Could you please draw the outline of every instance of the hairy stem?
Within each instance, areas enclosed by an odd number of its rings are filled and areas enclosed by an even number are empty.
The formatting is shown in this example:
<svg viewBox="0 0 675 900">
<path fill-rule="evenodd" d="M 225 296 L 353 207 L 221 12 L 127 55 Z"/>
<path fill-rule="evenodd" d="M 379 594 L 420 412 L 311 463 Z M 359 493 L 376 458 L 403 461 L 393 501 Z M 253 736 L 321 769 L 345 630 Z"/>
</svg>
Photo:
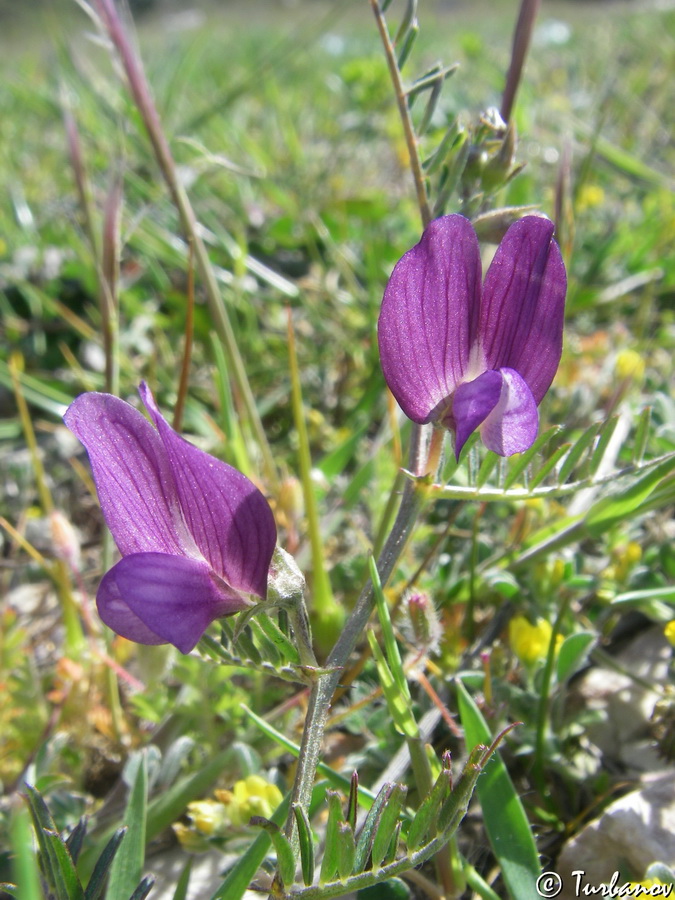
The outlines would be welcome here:
<svg viewBox="0 0 675 900">
<path fill-rule="evenodd" d="M 359 598 L 324 666 L 328 671 L 318 676 L 312 688 L 306 716 L 291 803 L 297 803 L 307 809 L 319 760 L 322 741 L 333 695 L 343 670 L 358 640 L 366 626 L 374 606 L 374 595 L 372 583 L 369 579 Z M 414 482 L 408 481 L 405 485 L 397 517 L 377 563 L 379 574 L 383 587 L 390 577 L 411 533 L 424 500 L 424 493 L 418 490 Z M 424 474 L 428 449 L 428 427 L 415 425 L 411 438 L 410 465 L 412 472 Z M 290 816 L 286 828 L 288 836 L 294 833 L 294 820 Z"/>
<path fill-rule="evenodd" d="M 432 215 L 427 195 L 425 181 L 418 150 L 417 139 L 410 115 L 407 96 L 402 83 L 401 76 L 396 57 L 395 48 L 390 36 L 384 16 L 378 0 L 370 0 L 371 5 L 382 42 L 388 67 L 394 90 L 405 137 L 416 194 L 424 229 L 431 222 Z"/>
</svg>

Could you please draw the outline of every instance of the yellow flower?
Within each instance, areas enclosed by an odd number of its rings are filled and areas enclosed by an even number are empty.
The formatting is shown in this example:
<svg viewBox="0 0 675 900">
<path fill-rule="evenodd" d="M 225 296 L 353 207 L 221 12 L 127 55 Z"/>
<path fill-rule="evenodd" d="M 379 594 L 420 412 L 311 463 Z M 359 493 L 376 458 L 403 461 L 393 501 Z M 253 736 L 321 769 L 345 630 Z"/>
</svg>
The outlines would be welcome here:
<svg viewBox="0 0 675 900">
<path fill-rule="evenodd" d="M 261 816 L 269 819 L 283 799 L 279 788 L 257 775 L 251 775 L 244 779 L 236 782 L 231 792 L 220 790 L 215 792 L 216 798 L 226 805 L 229 818 L 233 825 L 247 825 L 252 816 Z"/>
<path fill-rule="evenodd" d="M 188 804 L 187 811 L 193 826 L 201 833 L 209 836 L 220 831 L 226 820 L 225 808 L 222 803 L 217 802 L 213 800 L 202 800 L 192 802 Z"/>
<path fill-rule="evenodd" d="M 576 202 L 576 208 L 578 212 L 597 207 L 603 204 L 605 197 L 605 193 L 601 186 L 589 184 L 582 187 L 578 194 Z"/>
<path fill-rule="evenodd" d="M 531 624 L 525 616 L 514 616 L 509 623 L 509 642 L 514 653 L 523 664 L 529 666 L 546 657 L 551 640 L 552 628 L 549 622 L 541 618 L 537 619 L 535 624 Z M 559 634 L 558 639 L 562 638 Z"/>
<path fill-rule="evenodd" d="M 172 824 L 172 829 L 181 846 L 186 852 L 193 853 L 202 853 L 208 851 L 211 847 L 207 840 L 201 834 L 190 827 L 179 822 Z"/>
<path fill-rule="evenodd" d="M 615 375 L 622 381 L 628 379 L 640 382 L 645 374 L 645 361 L 643 356 L 633 349 L 624 349 L 617 355 L 615 363 Z"/>
<path fill-rule="evenodd" d="M 666 624 L 664 630 L 664 634 L 666 638 L 671 645 L 675 647 L 675 619 Z"/>
</svg>

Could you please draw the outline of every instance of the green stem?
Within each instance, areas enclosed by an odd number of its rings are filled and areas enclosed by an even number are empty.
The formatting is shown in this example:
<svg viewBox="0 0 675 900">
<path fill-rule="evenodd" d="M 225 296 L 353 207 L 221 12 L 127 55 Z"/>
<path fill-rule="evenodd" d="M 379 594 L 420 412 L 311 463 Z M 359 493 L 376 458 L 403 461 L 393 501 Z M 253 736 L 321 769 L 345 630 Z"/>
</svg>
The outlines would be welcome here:
<svg viewBox="0 0 675 900">
<path fill-rule="evenodd" d="M 297 803 L 307 810 L 314 781 L 332 698 L 343 671 L 358 640 L 363 633 L 374 606 L 374 593 L 372 583 L 369 579 L 359 598 L 325 664 L 326 672 L 318 676 L 312 688 L 307 711 L 290 806 Z M 378 570 L 383 587 L 390 577 L 411 533 L 425 498 L 424 492 L 418 490 L 414 482 L 408 481 L 405 486 L 396 520 L 378 560 Z M 428 441 L 428 428 L 424 426 L 414 426 L 411 440 L 410 467 L 413 472 L 425 472 Z M 294 820 L 290 815 L 286 827 L 287 836 L 293 835 L 295 826 Z"/>
<path fill-rule="evenodd" d="M 431 222 L 432 214 L 427 195 L 424 176 L 418 149 L 417 139 L 410 115 L 407 96 L 403 86 L 396 56 L 395 48 L 391 40 L 385 19 L 378 0 L 370 0 L 377 26 L 383 46 L 391 80 L 395 91 L 396 100 L 404 132 L 416 194 L 424 229 Z"/>
</svg>

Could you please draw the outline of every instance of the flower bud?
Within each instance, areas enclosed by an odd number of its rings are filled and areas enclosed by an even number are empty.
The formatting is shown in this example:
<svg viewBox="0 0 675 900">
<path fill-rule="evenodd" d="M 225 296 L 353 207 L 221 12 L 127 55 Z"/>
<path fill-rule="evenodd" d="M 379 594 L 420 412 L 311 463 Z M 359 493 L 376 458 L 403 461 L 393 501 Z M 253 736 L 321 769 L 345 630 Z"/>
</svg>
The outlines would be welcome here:
<svg viewBox="0 0 675 900">
<path fill-rule="evenodd" d="M 413 641 L 417 647 L 437 652 L 441 636 L 441 629 L 437 612 L 433 603 L 427 594 L 423 592 L 410 593 L 406 600 L 407 610 L 413 635 Z"/>
<path fill-rule="evenodd" d="M 64 514 L 57 510 L 53 510 L 50 514 L 50 527 L 54 552 L 57 557 L 65 561 L 72 570 L 77 570 L 80 565 L 80 542 L 76 530 Z"/>
</svg>

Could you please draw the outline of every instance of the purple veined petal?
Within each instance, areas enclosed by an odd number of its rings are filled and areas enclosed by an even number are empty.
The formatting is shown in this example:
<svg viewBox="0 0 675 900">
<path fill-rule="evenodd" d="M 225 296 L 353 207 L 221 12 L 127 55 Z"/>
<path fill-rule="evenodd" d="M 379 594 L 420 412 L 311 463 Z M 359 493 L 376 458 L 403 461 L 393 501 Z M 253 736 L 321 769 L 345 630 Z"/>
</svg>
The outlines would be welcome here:
<svg viewBox="0 0 675 900">
<path fill-rule="evenodd" d="M 122 555 L 150 551 L 192 556 L 200 555 L 184 524 L 172 471 L 161 439 L 148 420 L 137 410 L 117 397 L 107 394 L 89 392 L 76 398 L 64 415 L 65 424 L 82 442 L 88 453 L 104 517 Z"/>
<path fill-rule="evenodd" d="M 485 278 L 480 318 L 479 337 L 487 365 L 490 369 L 511 368 L 520 373 L 527 383 L 537 403 L 541 402 L 555 375 L 561 357 L 566 283 L 566 272 L 560 251 L 553 237 L 554 223 L 541 217 L 527 216 L 510 227 L 499 246 Z"/>
<path fill-rule="evenodd" d="M 527 383 L 518 372 L 508 368 L 502 368 L 497 374 L 501 376 L 502 382 L 499 400 L 485 420 L 480 428 L 482 440 L 487 448 L 502 456 L 508 456 L 529 449 L 536 439 L 539 421 L 537 403 Z"/>
<path fill-rule="evenodd" d="M 470 222 L 460 214 L 438 218 L 428 226 L 419 243 L 404 255 L 395 267 L 385 290 L 378 325 L 378 337 L 381 363 L 387 384 L 409 419 L 421 424 L 430 421 L 461 380 L 468 363 L 470 350 L 477 334 L 481 288 L 481 267 L 478 240 Z"/>
<path fill-rule="evenodd" d="M 147 385 L 142 382 L 139 392 L 156 425 L 172 469 L 182 510 L 187 526 L 199 549 L 216 573 L 236 590 L 252 593 L 262 598 L 266 596 L 268 572 L 276 541 L 276 527 L 271 509 L 263 495 L 248 478 L 230 466 L 200 450 L 177 434 L 162 416 Z"/>
<path fill-rule="evenodd" d="M 250 603 L 214 576 L 206 562 L 162 553 L 140 553 L 125 556 L 103 577 L 97 593 L 97 606 L 101 619 L 117 633 L 130 640 L 144 644 L 172 643 L 183 653 L 190 653 L 211 622 L 220 617 L 232 614 L 249 607 Z"/>
<path fill-rule="evenodd" d="M 488 417 L 499 401 L 501 396 L 503 380 L 501 374 L 496 371 L 487 371 L 472 381 L 464 383 L 458 387 L 453 397 L 452 412 L 453 425 L 455 432 L 455 454 L 458 459 L 464 445 L 470 436 Z"/>
</svg>

